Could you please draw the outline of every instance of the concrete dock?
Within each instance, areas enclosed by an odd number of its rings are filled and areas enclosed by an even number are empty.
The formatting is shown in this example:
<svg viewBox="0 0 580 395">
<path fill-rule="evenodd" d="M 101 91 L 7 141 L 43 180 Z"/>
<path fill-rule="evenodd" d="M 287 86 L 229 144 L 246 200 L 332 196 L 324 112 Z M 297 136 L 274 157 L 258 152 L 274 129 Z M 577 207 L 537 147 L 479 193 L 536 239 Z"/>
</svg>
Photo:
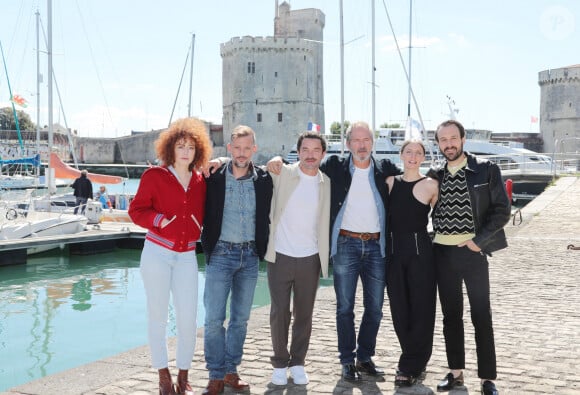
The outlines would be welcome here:
<svg viewBox="0 0 580 395">
<path fill-rule="evenodd" d="M 580 394 L 580 250 L 572 249 L 580 246 L 580 177 L 563 177 L 523 209 L 506 228 L 510 247 L 495 254 L 490 260 L 491 294 L 498 365 L 497 386 L 501 394 Z M 382 379 L 376 379 L 365 376 L 361 384 L 353 384 L 341 380 L 335 326 L 335 300 L 333 287 L 319 289 L 315 306 L 312 338 L 306 366 L 311 382 L 305 386 L 294 385 L 290 378 L 288 386 L 278 387 L 271 384 L 269 306 L 252 311 L 240 375 L 252 384 L 250 394 L 434 394 L 437 383 L 447 372 L 440 311 L 438 306 L 433 352 L 424 381 L 414 387 L 395 390 L 393 380 L 399 354 L 399 345 L 393 329 L 387 300 L 374 362 L 388 372 Z M 157 394 L 157 372 L 150 368 L 148 347 L 144 346 L 110 358 L 79 367 L 13 388 L 4 394 L 91 394 Z M 479 380 L 476 373 L 475 342 L 466 298 L 465 304 L 466 352 L 465 386 L 453 390 L 450 395 L 479 394 Z M 200 394 L 207 382 L 207 373 L 203 356 L 203 331 L 200 329 L 190 379 L 196 393 Z M 360 292 L 357 301 L 357 323 L 362 313 Z M 137 332 L 147 328 L 135 328 Z"/>
<path fill-rule="evenodd" d="M 26 264 L 28 257 L 27 249 L 48 246 L 63 249 L 67 244 L 69 248 L 69 253 L 75 255 L 85 255 L 113 251 L 116 247 L 129 248 L 142 248 L 147 230 L 130 222 L 112 222 L 106 221 L 101 223 L 85 225 L 84 230 L 78 233 L 28 237 L 20 239 L 0 239 L 0 265 L 11 264 Z"/>
</svg>

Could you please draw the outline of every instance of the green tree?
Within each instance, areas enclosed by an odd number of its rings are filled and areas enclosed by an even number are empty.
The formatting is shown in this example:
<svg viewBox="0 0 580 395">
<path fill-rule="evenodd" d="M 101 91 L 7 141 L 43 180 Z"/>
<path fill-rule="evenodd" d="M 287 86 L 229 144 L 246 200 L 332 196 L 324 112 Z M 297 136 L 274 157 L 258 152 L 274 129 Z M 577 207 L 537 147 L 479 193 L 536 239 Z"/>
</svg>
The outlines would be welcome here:
<svg viewBox="0 0 580 395">
<path fill-rule="evenodd" d="M 380 128 L 388 128 L 395 129 L 403 127 L 398 123 L 388 124 L 390 123 L 384 123 L 380 125 Z"/>
<path fill-rule="evenodd" d="M 17 130 L 12 108 L 10 107 L 5 107 L 0 109 L 0 130 Z M 17 114 L 19 125 L 20 131 L 31 131 L 35 130 L 36 126 L 32 121 L 29 115 L 23 111 L 17 110 Z"/>
<path fill-rule="evenodd" d="M 340 135 L 341 131 L 341 126 L 340 122 L 336 121 L 331 124 L 330 129 L 332 135 Z M 344 131 L 346 131 L 350 125 L 350 121 L 346 120 L 344 122 Z"/>
</svg>

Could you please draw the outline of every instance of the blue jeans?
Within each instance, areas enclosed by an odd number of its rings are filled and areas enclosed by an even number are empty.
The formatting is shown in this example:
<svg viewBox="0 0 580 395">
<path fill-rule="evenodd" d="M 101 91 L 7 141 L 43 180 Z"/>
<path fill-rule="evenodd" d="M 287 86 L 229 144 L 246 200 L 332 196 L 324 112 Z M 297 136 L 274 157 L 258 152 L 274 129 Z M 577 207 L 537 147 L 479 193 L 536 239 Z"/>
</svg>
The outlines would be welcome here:
<svg viewBox="0 0 580 395">
<path fill-rule="evenodd" d="M 233 243 L 218 241 L 206 266 L 206 278 L 204 296 L 205 316 L 204 353 L 210 380 L 223 379 L 226 373 L 237 373 L 237 366 L 241 363 L 245 338 L 258 276 L 259 262 L 254 243 Z M 231 292 L 229 319 L 227 330 L 224 326 L 226 315 L 226 305 Z"/>
<path fill-rule="evenodd" d="M 339 356 L 341 365 L 354 363 L 355 358 L 362 362 L 369 361 L 375 353 L 376 339 L 383 314 L 382 310 L 385 290 L 385 269 L 386 260 L 382 257 L 379 240 L 370 240 L 366 241 L 347 236 L 338 236 L 337 252 L 333 259 L 333 271 L 334 285 L 337 301 L 336 323 L 337 327 Z M 364 311 L 357 340 L 354 319 L 354 308 L 357 283 L 360 276 L 363 289 L 363 301 Z"/>
<path fill-rule="evenodd" d="M 83 213 L 84 215 L 86 206 L 88 199 L 86 198 L 80 197 L 76 197 L 75 200 L 76 201 L 74 211 L 75 216 L 78 213 L 79 209 L 82 215 Z"/>
</svg>

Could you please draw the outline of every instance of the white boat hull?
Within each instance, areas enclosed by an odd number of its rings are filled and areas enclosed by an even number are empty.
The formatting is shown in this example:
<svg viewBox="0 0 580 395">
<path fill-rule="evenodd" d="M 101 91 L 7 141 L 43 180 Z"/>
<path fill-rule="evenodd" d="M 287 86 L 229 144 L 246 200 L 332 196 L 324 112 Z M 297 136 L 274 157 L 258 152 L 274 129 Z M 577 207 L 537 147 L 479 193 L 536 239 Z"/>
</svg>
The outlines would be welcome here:
<svg viewBox="0 0 580 395">
<path fill-rule="evenodd" d="M 0 231 L 0 240 L 16 240 L 28 238 L 37 238 L 41 237 L 74 234 L 84 231 L 87 220 L 85 216 L 66 214 L 44 213 L 30 213 L 30 216 L 18 221 L 8 221 L 1 224 Z M 57 248 L 62 247 L 60 244 L 49 244 L 45 245 L 27 248 L 27 254 L 35 254 Z"/>
</svg>

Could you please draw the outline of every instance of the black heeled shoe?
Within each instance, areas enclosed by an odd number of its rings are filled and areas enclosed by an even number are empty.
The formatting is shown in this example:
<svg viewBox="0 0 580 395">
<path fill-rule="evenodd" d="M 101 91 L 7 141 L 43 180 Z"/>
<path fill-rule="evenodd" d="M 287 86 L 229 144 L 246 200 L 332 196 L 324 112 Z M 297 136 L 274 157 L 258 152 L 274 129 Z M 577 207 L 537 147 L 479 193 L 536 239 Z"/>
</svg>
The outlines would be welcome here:
<svg viewBox="0 0 580 395">
<path fill-rule="evenodd" d="M 417 378 L 411 375 L 405 373 L 401 371 L 397 371 L 394 383 L 396 387 L 410 387 L 414 385 L 417 381 Z"/>
</svg>

